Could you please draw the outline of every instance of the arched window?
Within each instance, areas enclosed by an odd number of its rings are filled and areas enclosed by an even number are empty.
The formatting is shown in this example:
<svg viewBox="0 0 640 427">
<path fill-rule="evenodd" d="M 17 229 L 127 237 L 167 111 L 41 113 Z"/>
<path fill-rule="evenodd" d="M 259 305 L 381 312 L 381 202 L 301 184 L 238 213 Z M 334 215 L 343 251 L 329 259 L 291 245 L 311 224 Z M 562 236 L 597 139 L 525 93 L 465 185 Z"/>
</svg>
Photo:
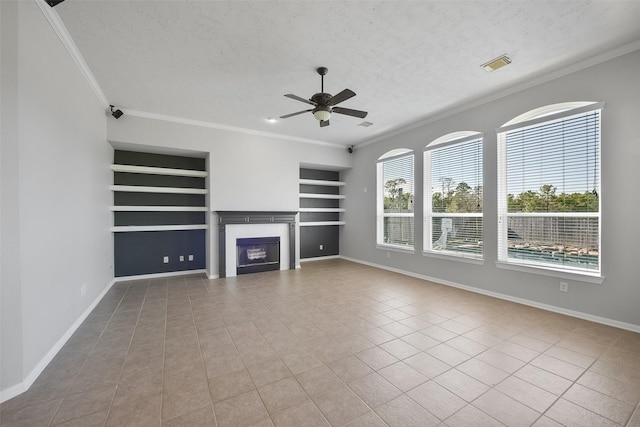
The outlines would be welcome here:
<svg viewBox="0 0 640 427">
<path fill-rule="evenodd" d="M 597 276 L 600 276 L 600 223 L 600 119 L 602 103 L 590 102 L 556 104 L 542 107 L 516 117 L 498 129 L 498 262 Z"/>
<path fill-rule="evenodd" d="M 406 149 L 395 149 L 386 153 L 377 160 L 377 245 L 387 247 L 408 250 L 414 250 L 414 155 L 412 150 Z"/>
<path fill-rule="evenodd" d="M 482 167 L 483 157 L 483 136 L 480 132 L 463 131 L 447 134 L 433 141 L 426 146 L 424 153 L 424 236 L 423 249 L 425 253 L 433 253 L 456 256 L 466 258 L 482 259 L 483 255 L 483 213 L 483 171 Z"/>
</svg>

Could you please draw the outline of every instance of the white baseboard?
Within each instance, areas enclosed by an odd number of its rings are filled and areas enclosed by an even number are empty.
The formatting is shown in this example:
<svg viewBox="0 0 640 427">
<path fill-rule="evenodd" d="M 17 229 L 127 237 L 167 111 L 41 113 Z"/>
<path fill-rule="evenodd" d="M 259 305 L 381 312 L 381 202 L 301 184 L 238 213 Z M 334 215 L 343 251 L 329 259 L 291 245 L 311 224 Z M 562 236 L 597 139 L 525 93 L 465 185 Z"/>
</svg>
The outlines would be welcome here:
<svg viewBox="0 0 640 427">
<path fill-rule="evenodd" d="M 170 272 L 160 273 L 156 273 L 139 275 L 127 276 L 116 277 L 114 282 L 120 282 L 124 281 L 137 280 L 152 279 L 157 278 L 172 277 L 176 276 L 196 274 L 203 273 L 208 276 L 206 269 L 199 269 L 197 270 L 187 270 Z"/>
<path fill-rule="evenodd" d="M 71 326 L 55 344 L 32 370 L 26 378 L 20 383 L 0 391 L 0 403 L 10 399 L 28 390 L 38 377 L 44 370 L 64 345 L 89 315 L 110 289 L 116 282 L 114 278 L 94 300 L 91 304 Z"/>
<path fill-rule="evenodd" d="M 581 319 L 638 333 L 640 333 L 640 325 L 623 322 L 578 311 L 568 309 L 508 295 L 466 285 L 434 277 L 423 275 L 357 259 L 341 256 L 342 259 L 366 265 L 401 274 L 461 289 L 480 294 L 549 311 Z"/>
<path fill-rule="evenodd" d="M 330 256 L 316 257 L 300 259 L 300 263 L 310 262 L 317 261 L 334 259 L 338 259 L 343 258 L 339 255 L 332 255 Z"/>
<path fill-rule="evenodd" d="M 25 384 L 26 383 L 22 382 L 0 391 L 0 403 L 4 402 L 26 391 L 28 387 L 25 388 Z"/>
</svg>

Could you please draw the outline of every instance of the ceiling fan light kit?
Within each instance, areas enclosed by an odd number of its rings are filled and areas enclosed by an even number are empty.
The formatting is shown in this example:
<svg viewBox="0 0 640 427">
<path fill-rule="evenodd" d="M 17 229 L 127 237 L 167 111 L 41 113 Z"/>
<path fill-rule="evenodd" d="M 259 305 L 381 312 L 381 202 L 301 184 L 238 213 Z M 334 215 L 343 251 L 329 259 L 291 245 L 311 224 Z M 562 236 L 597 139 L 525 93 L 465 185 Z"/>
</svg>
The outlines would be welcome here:
<svg viewBox="0 0 640 427">
<path fill-rule="evenodd" d="M 315 109 L 313 113 L 314 117 L 319 121 L 326 121 L 330 119 L 331 115 L 331 111 L 330 111 L 326 109 Z"/>
<path fill-rule="evenodd" d="M 329 120 L 332 114 L 335 113 L 361 118 L 365 118 L 368 113 L 364 111 L 356 110 L 334 106 L 357 95 L 352 90 L 346 89 L 334 96 L 324 92 L 324 76 L 329 70 L 325 67 L 320 67 L 315 70 L 321 77 L 321 92 L 315 94 L 308 100 L 293 94 L 285 94 L 284 96 L 312 105 L 314 108 L 293 113 L 279 117 L 283 119 L 308 112 L 312 112 L 313 116 L 320 122 L 320 127 L 330 126 Z"/>
</svg>

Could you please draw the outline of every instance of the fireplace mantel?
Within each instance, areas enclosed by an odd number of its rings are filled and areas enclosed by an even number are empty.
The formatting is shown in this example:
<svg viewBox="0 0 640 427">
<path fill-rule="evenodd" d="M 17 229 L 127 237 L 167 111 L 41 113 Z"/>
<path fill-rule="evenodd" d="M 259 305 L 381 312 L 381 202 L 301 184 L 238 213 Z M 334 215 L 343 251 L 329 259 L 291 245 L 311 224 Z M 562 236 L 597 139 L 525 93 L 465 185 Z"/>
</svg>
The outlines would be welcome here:
<svg viewBox="0 0 640 427">
<path fill-rule="evenodd" d="M 226 225 L 232 225 L 271 224 L 288 224 L 289 236 L 289 269 L 295 269 L 295 226 L 297 211 L 216 211 L 218 218 L 218 243 L 219 265 L 219 277 L 222 278 L 226 277 Z"/>
</svg>

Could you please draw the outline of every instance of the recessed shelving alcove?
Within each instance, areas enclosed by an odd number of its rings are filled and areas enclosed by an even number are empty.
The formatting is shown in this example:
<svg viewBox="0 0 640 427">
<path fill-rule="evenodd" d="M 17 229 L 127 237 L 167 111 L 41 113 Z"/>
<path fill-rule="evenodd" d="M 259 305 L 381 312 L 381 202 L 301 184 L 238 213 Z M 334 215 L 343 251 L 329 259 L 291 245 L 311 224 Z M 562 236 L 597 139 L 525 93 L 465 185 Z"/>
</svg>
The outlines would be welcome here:
<svg viewBox="0 0 640 427">
<path fill-rule="evenodd" d="M 341 215 L 346 210 L 341 205 L 346 196 L 342 193 L 345 183 L 341 181 L 339 172 L 335 171 L 301 168 L 299 181 L 300 227 L 300 259 L 329 256 L 335 256 L 339 254 L 339 226 L 344 226 L 346 222 L 342 220 Z"/>
<path fill-rule="evenodd" d="M 208 193 L 206 180 L 208 176 L 205 159 L 189 157 L 115 150 L 114 163 L 110 166 L 113 173 L 113 204 L 110 209 L 113 213 L 114 252 L 116 277 L 195 270 L 203 270 L 206 265 L 206 252 L 207 208 L 206 197 Z"/>
</svg>

